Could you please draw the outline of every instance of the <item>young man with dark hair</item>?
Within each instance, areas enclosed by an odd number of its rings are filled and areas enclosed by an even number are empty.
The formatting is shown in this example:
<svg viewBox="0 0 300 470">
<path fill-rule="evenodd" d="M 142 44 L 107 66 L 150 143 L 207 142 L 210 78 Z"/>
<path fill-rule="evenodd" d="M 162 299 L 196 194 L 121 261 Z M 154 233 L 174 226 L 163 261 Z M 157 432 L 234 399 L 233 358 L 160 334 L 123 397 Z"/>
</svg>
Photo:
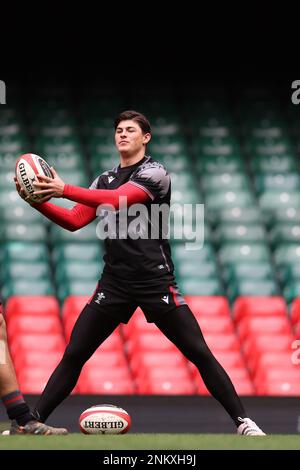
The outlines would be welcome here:
<svg viewBox="0 0 300 470">
<path fill-rule="evenodd" d="M 159 226 L 159 236 L 155 238 L 135 237 L 128 225 L 128 232 L 125 237 L 121 231 L 105 240 L 105 267 L 95 292 L 81 313 L 73 329 L 69 344 L 60 363 L 51 376 L 33 414 L 43 423 L 50 414 L 71 392 L 75 386 L 84 364 L 120 323 L 127 323 L 139 305 L 142 309 L 148 322 L 154 322 L 158 327 L 198 369 L 208 390 L 223 406 L 235 423 L 239 434 L 260 436 L 264 435 L 263 431 L 248 417 L 228 375 L 212 354 L 205 341 L 196 319 L 178 290 L 173 271 L 174 270 L 169 243 Z M 151 225 L 151 204 L 165 204 L 170 206 L 171 188 L 170 177 L 163 165 L 145 154 L 146 147 L 151 138 L 151 130 L 149 122 L 145 116 L 135 111 L 125 111 L 115 119 L 115 143 L 120 156 L 120 164 L 96 178 L 89 189 L 72 186 L 64 183 L 53 169 L 54 180 L 41 175 L 35 194 L 44 195 L 41 204 L 31 204 L 49 219 L 64 228 L 73 231 L 83 227 L 95 219 L 98 206 L 108 204 L 118 217 L 123 207 L 120 203 L 120 197 L 126 198 L 127 208 L 136 203 L 143 204 L 149 214 L 139 224 L 140 234 L 150 233 Z M 63 197 L 78 203 L 70 210 L 55 206 L 47 201 L 52 197 L 57 198 Z M 23 198 L 24 194 L 17 184 L 17 189 Z M 131 221 L 132 217 L 127 214 L 127 221 Z"/>
<path fill-rule="evenodd" d="M 27 434 L 42 435 L 67 434 L 67 430 L 63 428 L 54 428 L 38 421 L 31 415 L 29 407 L 25 401 L 22 394 L 19 389 L 15 371 L 8 347 L 6 327 L 2 310 L 1 299 L 0 302 L 0 397 L 6 409 L 8 417 L 12 422 L 10 431 L 4 434 Z"/>
</svg>

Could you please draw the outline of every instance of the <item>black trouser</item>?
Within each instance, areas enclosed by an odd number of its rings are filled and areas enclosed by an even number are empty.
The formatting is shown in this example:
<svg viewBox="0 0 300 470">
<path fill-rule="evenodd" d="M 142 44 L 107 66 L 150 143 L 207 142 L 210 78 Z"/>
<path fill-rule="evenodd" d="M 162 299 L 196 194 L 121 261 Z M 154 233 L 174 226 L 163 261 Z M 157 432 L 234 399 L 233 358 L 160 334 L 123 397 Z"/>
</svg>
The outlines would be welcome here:
<svg viewBox="0 0 300 470">
<path fill-rule="evenodd" d="M 68 345 L 61 361 L 50 378 L 36 406 L 36 410 L 39 414 L 41 420 L 45 421 L 50 414 L 71 392 L 76 384 L 83 366 L 94 352 L 115 329 L 121 321 L 105 313 L 105 307 L 96 309 L 89 304 L 84 308 L 75 325 Z M 187 305 L 177 305 L 167 313 L 156 318 L 155 323 L 158 327 L 198 369 L 206 386 L 213 397 L 219 401 L 237 425 L 239 425 L 237 418 L 246 416 L 244 409 L 231 381 L 226 372 L 212 354 L 205 341 L 196 319 Z"/>
</svg>

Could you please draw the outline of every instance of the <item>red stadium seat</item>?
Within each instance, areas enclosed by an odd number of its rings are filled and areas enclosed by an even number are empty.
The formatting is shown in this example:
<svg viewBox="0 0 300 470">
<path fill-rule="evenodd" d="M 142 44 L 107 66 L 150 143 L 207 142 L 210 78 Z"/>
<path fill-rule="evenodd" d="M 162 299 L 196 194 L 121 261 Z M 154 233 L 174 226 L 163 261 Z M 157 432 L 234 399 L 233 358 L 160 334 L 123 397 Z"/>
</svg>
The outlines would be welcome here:
<svg viewBox="0 0 300 470">
<path fill-rule="evenodd" d="M 291 321 L 294 326 L 299 325 L 300 325 L 300 298 L 298 298 L 293 301 L 291 306 L 290 317 Z"/>
<path fill-rule="evenodd" d="M 294 339 L 291 334 L 282 334 L 280 335 L 253 335 L 246 340 L 243 344 L 243 350 L 248 366 L 251 371 L 254 371 L 261 355 L 267 353 L 287 353 L 291 354 L 291 345 Z"/>
<path fill-rule="evenodd" d="M 72 331 L 78 317 L 81 312 L 81 310 L 69 310 L 67 315 L 63 315 L 62 320 L 64 332 L 67 341 L 69 341 Z M 120 337 L 120 327 L 118 327 L 113 333 L 113 335 L 119 335 Z"/>
<path fill-rule="evenodd" d="M 209 316 L 202 316 L 201 318 L 197 318 L 199 325 L 204 335 L 212 333 L 213 334 L 225 333 L 224 334 L 230 333 L 234 333 L 234 324 L 229 316 L 219 317 L 217 318 Z"/>
<path fill-rule="evenodd" d="M 287 313 L 287 307 L 283 297 L 260 297 L 252 296 L 250 297 L 240 297 L 236 299 L 233 310 L 234 316 L 235 321 L 239 322 L 244 317 L 253 317 L 260 316 L 258 317 L 279 316 L 286 317 Z"/>
<path fill-rule="evenodd" d="M 187 364 L 187 361 L 182 354 L 180 354 L 176 351 L 158 351 L 160 352 L 153 351 L 149 351 L 145 352 L 140 350 L 140 353 L 136 355 L 133 355 L 130 361 L 130 366 L 133 373 L 135 375 L 139 374 L 140 371 L 146 368 L 148 369 L 157 367 L 170 368 L 176 368 Z"/>
<path fill-rule="evenodd" d="M 126 345 L 129 357 L 136 354 L 139 354 L 144 351 L 178 351 L 175 345 L 168 340 L 162 333 L 158 334 L 154 333 L 142 333 L 142 334 L 135 336 L 128 341 Z"/>
<path fill-rule="evenodd" d="M 95 367 L 90 367 L 88 368 L 84 367 L 81 374 L 84 380 L 88 379 L 88 380 L 97 382 L 112 381 L 117 383 L 119 380 L 123 380 L 127 379 L 129 380 L 133 380 L 129 369 L 126 365 L 126 367 L 116 367 L 108 369 L 108 368 L 103 369 Z"/>
<path fill-rule="evenodd" d="M 56 316 L 44 316 L 20 315 L 18 316 L 13 316 L 9 317 L 7 324 L 7 328 L 10 335 L 12 336 L 25 333 L 34 334 L 40 334 L 55 333 L 62 334 L 62 325 L 59 317 L 55 315 Z"/>
<path fill-rule="evenodd" d="M 215 353 L 218 351 L 240 351 L 241 346 L 238 338 L 236 334 L 235 333 L 223 334 L 214 334 L 210 333 L 212 334 L 207 334 L 205 335 L 205 339 L 207 343 L 211 350 Z"/>
<path fill-rule="evenodd" d="M 235 367 L 246 367 L 245 361 L 240 351 L 216 351 L 214 354 L 216 358 L 225 369 Z"/>
<path fill-rule="evenodd" d="M 216 316 L 230 316 L 230 309 L 228 300 L 226 297 L 216 296 L 185 296 L 185 300 L 194 314 L 197 318 L 201 318 L 202 315 L 215 317 Z"/>
<path fill-rule="evenodd" d="M 285 351 L 281 352 L 270 352 L 258 354 L 255 361 L 253 361 L 253 373 L 260 369 L 271 368 L 277 367 L 282 368 L 288 367 L 291 365 L 292 355 L 292 351 Z"/>
<path fill-rule="evenodd" d="M 89 296 L 70 296 L 65 299 L 63 306 L 62 313 L 63 318 L 75 314 L 78 316 L 88 301 L 89 300 Z"/>
<path fill-rule="evenodd" d="M 300 384 L 300 366 L 294 366 L 291 364 L 284 367 L 276 367 L 264 368 L 258 369 L 255 375 L 254 380 L 256 384 L 263 383 L 270 383 L 276 381 L 297 381 L 297 379 Z"/>
<path fill-rule="evenodd" d="M 84 368 L 96 367 L 100 369 L 106 369 L 118 367 L 128 367 L 128 363 L 125 354 L 123 350 L 114 351 L 112 350 L 105 350 L 101 351 L 101 346 L 86 363 L 84 366 Z"/>
<path fill-rule="evenodd" d="M 10 350 L 13 358 L 19 354 L 23 354 L 24 350 L 31 351 L 59 351 L 63 352 L 65 348 L 65 341 L 62 335 L 56 334 L 39 335 L 27 334 L 23 334 L 11 339 L 10 342 Z"/>
<path fill-rule="evenodd" d="M 227 372 L 235 387 L 239 395 L 255 395 L 255 389 L 247 370 L 241 366 L 237 368 L 230 368 L 226 369 L 226 373 Z M 201 395 L 210 395 L 199 373 L 199 372 L 194 374 L 194 378 L 197 388 L 197 393 Z"/>
<path fill-rule="evenodd" d="M 13 296 L 8 299 L 5 309 L 5 314 L 8 320 L 9 319 L 14 316 L 22 315 L 39 316 L 59 316 L 59 306 L 58 302 L 56 298 L 52 296 Z"/>
<path fill-rule="evenodd" d="M 14 362 L 15 368 L 17 372 L 23 368 L 38 367 L 43 367 L 44 365 L 49 369 L 54 370 L 62 358 L 63 354 L 62 351 L 30 351 L 24 350 L 22 354 L 14 356 Z"/>
<path fill-rule="evenodd" d="M 31 367 L 25 368 L 17 372 L 18 382 L 19 380 L 20 387 L 23 393 L 41 393 L 45 387 L 54 369 L 43 366 L 41 367 Z"/>
<path fill-rule="evenodd" d="M 138 385 L 138 393 L 148 395 L 193 395 L 195 392 L 195 386 L 191 379 L 179 382 L 176 378 L 167 380 L 163 378 L 154 379 L 149 383 L 146 381 Z"/>
<path fill-rule="evenodd" d="M 277 334 L 292 334 L 291 326 L 289 321 L 287 317 L 282 316 L 274 317 L 269 316 L 267 317 L 244 317 L 240 322 L 238 326 L 238 333 L 240 337 L 243 341 L 248 337 L 254 335 L 263 335 L 267 334 L 272 335 Z"/>
<path fill-rule="evenodd" d="M 122 325 L 122 333 L 127 340 L 132 336 L 136 334 L 145 333 L 160 333 L 158 327 L 153 323 L 148 323 L 141 309 L 138 308 L 130 320 L 127 325 Z"/>
<path fill-rule="evenodd" d="M 94 380 L 87 376 L 83 376 L 83 377 L 79 379 L 76 390 L 80 394 L 115 395 L 122 395 L 120 394 L 128 395 L 136 393 L 136 388 L 134 382 L 129 378 Z"/>
<path fill-rule="evenodd" d="M 294 381 L 288 380 L 278 380 L 267 383 L 262 383 L 257 385 L 257 394 L 261 395 L 276 396 L 300 396 L 300 385 L 299 380 Z"/>
</svg>

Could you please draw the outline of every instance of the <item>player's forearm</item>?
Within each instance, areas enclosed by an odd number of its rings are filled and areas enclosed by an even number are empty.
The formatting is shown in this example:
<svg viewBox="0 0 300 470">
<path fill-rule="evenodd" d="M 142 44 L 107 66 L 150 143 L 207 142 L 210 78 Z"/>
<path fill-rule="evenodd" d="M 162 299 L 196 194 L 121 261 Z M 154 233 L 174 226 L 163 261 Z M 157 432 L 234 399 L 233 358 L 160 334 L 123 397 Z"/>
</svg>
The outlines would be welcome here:
<svg viewBox="0 0 300 470">
<path fill-rule="evenodd" d="M 129 183 L 127 183 L 114 190 L 98 189 L 87 189 L 66 184 L 64 188 L 63 197 L 88 206 L 96 208 L 102 204 L 111 204 L 115 209 L 119 209 L 120 197 L 126 197 L 127 207 L 135 203 L 145 203 L 149 198 L 148 194 L 142 189 L 137 187 Z"/>
<path fill-rule="evenodd" d="M 74 208 L 70 209 L 60 207 L 47 202 L 42 204 L 33 204 L 34 207 L 41 213 L 50 220 L 65 229 L 71 231 L 75 231 L 85 226 L 96 218 L 96 210 L 81 204 L 77 204 Z"/>
</svg>

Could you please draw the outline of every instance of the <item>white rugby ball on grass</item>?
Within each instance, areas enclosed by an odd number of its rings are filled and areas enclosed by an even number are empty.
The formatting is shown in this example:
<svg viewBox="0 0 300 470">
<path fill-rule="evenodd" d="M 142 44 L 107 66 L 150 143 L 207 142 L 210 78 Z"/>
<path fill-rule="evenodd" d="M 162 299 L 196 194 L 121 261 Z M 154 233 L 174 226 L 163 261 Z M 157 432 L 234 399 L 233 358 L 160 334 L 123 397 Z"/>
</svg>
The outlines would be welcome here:
<svg viewBox="0 0 300 470">
<path fill-rule="evenodd" d="M 79 429 L 85 434 L 123 434 L 128 432 L 131 426 L 131 417 L 125 410 L 116 406 L 103 404 L 90 407 L 81 413 L 79 420 Z"/>
</svg>

